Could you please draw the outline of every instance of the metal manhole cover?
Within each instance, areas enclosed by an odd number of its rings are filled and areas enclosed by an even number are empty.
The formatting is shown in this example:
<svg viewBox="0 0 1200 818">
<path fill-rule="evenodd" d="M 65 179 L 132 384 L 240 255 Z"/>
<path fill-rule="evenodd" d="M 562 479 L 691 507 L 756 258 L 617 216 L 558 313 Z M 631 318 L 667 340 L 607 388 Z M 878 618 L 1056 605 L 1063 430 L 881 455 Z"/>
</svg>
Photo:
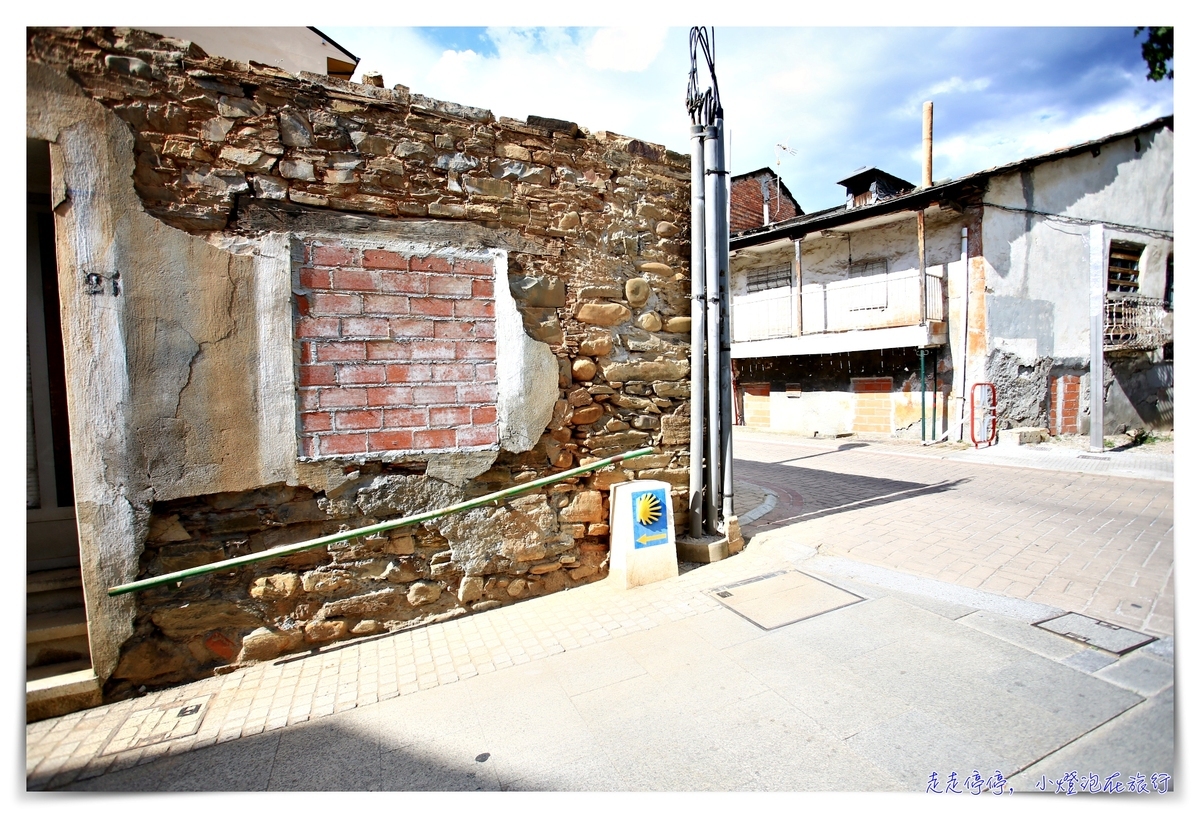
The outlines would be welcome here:
<svg viewBox="0 0 1200 818">
<path fill-rule="evenodd" d="M 1118 655 L 1122 655 L 1156 640 L 1157 638 L 1113 624 L 1072 612 L 1049 619 L 1033 623 L 1035 626 Z"/>
<path fill-rule="evenodd" d="M 207 712 L 207 706 L 211 694 L 131 713 L 117 730 L 101 754 L 105 755 L 142 747 L 192 735 L 197 732 Z"/>
<path fill-rule="evenodd" d="M 724 606 L 763 629 L 768 630 L 797 622 L 862 601 L 862 597 L 801 572 L 789 569 L 779 571 L 711 589 L 707 591 Z"/>
</svg>

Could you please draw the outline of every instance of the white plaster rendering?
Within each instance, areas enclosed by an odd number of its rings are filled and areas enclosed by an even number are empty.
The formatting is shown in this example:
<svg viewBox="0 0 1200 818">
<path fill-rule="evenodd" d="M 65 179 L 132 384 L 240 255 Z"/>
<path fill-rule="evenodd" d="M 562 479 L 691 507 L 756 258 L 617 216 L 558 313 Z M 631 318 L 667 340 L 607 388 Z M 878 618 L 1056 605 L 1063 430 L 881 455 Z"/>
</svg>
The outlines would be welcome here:
<svg viewBox="0 0 1200 818">
<path fill-rule="evenodd" d="M 275 66 L 296 75 L 303 71 L 319 74 L 327 74 L 329 57 L 342 62 L 352 63 L 351 55 L 310 28 L 298 26 L 268 26 L 246 27 L 216 26 L 169 26 L 146 29 L 184 41 L 191 41 L 210 54 L 244 62 L 255 61 Z"/>
<path fill-rule="evenodd" d="M 855 395 L 849 392 L 837 391 L 813 391 L 801 393 L 775 392 L 770 393 L 771 430 L 791 432 L 807 436 L 844 434 L 852 431 L 854 415 Z"/>
<path fill-rule="evenodd" d="M 500 445 L 505 450 L 516 453 L 530 450 L 538 441 L 553 415 L 554 404 L 558 398 L 558 363 L 548 344 L 532 339 L 525 333 L 520 313 L 508 286 L 507 253 L 502 250 L 494 250 L 497 284 L 495 288 L 496 323 L 497 373 L 499 383 L 497 405 Z"/>
<path fill-rule="evenodd" d="M 734 359 L 796 355 L 825 354 L 839 352 L 937 345 L 946 343 L 947 333 L 944 324 L 931 322 L 924 327 L 912 326 L 860 330 L 837 333 L 816 334 L 794 338 L 777 338 L 732 344 L 731 348 Z"/>
</svg>

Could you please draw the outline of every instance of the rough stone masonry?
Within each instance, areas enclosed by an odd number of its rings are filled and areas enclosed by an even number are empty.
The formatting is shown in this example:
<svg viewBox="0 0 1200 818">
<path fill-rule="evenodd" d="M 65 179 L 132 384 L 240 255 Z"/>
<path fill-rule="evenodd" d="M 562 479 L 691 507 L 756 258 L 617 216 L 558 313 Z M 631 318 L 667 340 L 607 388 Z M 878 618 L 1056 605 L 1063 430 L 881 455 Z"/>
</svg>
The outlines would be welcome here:
<svg viewBox="0 0 1200 818">
<path fill-rule="evenodd" d="M 688 159 L 651 143 L 533 115 L 523 122 L 416 94 L 208 56 L 193 44 L 125 28 L 28 29 L 29 136 L 50 141 L 80 534 L 94 663 L 110 699 L 345 638 L 454 617 L 593 581 L 606 575 L 608 486 L 633 477 L 667 479 L 682 511 L 688 464 Z M 141 593 L 133 600 L 105 600 L 105 587 L 446 505 L 648 444 L 659 453 L 521 498 L 401 530 Z"/>
</svg>

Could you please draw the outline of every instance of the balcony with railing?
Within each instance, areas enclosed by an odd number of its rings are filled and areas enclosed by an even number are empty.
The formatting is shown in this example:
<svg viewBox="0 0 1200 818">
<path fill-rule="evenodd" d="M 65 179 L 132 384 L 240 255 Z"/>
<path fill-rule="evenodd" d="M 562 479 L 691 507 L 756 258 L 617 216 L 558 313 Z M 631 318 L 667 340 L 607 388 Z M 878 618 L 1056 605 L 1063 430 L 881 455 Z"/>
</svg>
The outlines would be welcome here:
<svg viewBox="0 0 1200 818">
<path fill-rule="evenodd" d="M 1163 300 L 1149 297 L 1123 294 L 1109 293 L 1105 305 L 1104 328 L 1104 351 L 1131 350 L 1152 350 L 1158 348 L 1173 340 L 1172 313 L 1167 310 Z"/>
<path fill-rule="evenodd" d="M 734 357 L 759 355 L 802 354 L 944 343 L 945 329 L 945 299 L 944 276 L 926 272 L 926 321 L 923 327 L 920 305 L 920 280 L 916 270 L 856 277 L 824 284 L 805 284 L 798 293 L 792 286 L 732 297 L 732 340 L 735 346 Z"/>
</svg>

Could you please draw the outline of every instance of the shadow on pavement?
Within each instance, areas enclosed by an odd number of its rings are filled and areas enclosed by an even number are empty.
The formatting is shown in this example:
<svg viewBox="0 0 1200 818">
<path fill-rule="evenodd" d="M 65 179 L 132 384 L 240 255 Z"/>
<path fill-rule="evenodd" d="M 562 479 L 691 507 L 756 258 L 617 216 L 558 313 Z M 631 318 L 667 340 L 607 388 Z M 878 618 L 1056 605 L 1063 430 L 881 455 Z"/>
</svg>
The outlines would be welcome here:
<svg viewBox="0 0 1200 818">
<path fill-rule="evenodd" d="M 973 478 L 962 478 L 930 484 L 832 472 L 801 467 L 740 460 L 735 460 L 735 470 L 739 477 L 759 486 L 776 491 L 781 501 L 775 510 L 752 525 L 759 529 L 819 518 L 833 514 L 888 504 L 910 498 L 951 491 Z M 789 494 L 793 500 L 784 501 Z"/>
</svg>

